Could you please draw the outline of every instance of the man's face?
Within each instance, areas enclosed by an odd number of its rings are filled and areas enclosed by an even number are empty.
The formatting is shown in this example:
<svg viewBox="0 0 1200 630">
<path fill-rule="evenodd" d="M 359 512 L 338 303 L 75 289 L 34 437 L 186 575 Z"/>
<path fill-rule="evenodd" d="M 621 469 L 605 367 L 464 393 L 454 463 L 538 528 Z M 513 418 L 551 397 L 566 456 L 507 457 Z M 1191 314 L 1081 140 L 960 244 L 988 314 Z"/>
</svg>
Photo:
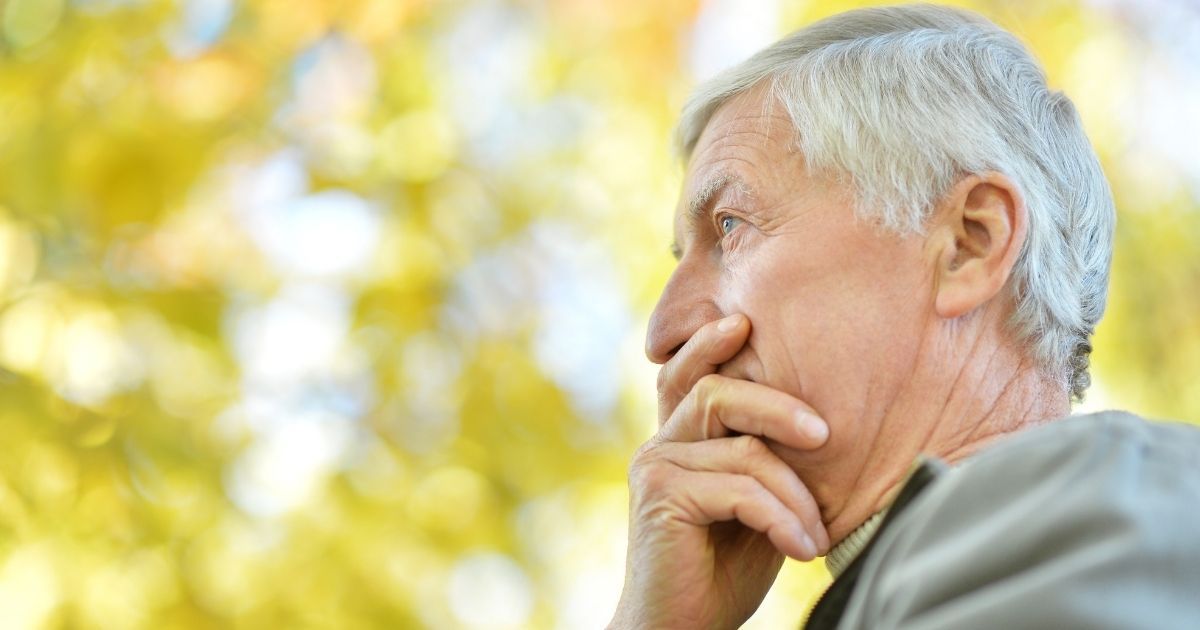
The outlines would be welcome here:
<svg viewBox="0 0 1200 630">
<path fill-rule="evenodd" d="M 726 104 L 711 118 L 690 159 L 674 227 L 679 262 L 652 315 L 646 351 L 653 362 L 664 363 L 702 325 L 729 314 L 744 313 L 753 325 L 749 341 L 741 352 L 719 370 L 721 374 L 756 381 L 791 394 L 811 405 L 831 426 L 831 440 L 820 452 L 831 458 L 868 450 L 854 445 L 872 438 L 887 406 L 915 367 L 917 350 L 933 312 L 932 262 L 919 237 L 899 237 L 855 216 L 849 185 L 806 174 L 802 156 L 792 148 L 792 125 L 779 103 L 764 104 L 762 90 L 751 90 Z"/>
</svg>

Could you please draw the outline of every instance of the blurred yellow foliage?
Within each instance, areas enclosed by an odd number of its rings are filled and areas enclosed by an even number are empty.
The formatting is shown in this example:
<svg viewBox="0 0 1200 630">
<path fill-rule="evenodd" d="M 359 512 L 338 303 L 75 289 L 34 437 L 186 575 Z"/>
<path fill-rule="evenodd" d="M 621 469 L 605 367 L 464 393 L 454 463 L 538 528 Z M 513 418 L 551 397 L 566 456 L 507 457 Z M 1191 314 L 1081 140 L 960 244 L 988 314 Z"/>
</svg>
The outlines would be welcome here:
<svg viewBox="0 0 1200 630">
<path fill-rule="evenodd" d="M 667 246 L 679 172 L 668 147 L 670 125 L 691 84 L 795 27 L 864 2 L 593 1 L 424 3 L 416 0 L 0 0 L 0 497 L 0 627 L 548 627 L 599 627 L 613 608 L 623 575 L 626 461 L 654 427 L 654 370 L 640 354 L 645 319 L 672 266 Z M 1096 337 L 1094 405 L 1123 405 L 1153 415 L 1200 420 L 1200 153 L 1198 44 L 1181 36 L 1200 19 L 1182 3 L 966 2 L 1028 40 L 1055 83 L 1074 96 L 1111 177 L 1121 214 L 1109 315 Z M 822 566 L 789 564 L 751 627 L 795 626 L 828 577 Z"/>
</svg>

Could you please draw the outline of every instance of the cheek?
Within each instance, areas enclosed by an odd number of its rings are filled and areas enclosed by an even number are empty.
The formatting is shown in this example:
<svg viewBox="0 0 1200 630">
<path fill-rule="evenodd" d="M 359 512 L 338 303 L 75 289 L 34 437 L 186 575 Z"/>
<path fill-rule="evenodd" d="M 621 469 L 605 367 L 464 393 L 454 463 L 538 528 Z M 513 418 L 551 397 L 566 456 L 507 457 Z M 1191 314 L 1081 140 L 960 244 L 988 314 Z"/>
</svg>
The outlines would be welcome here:
<svg viewBox="0 0 1200 630">
<path fill-rule="evenodd" d="M 827 291 L 823 278 L 827 275 L 818 261 L 808 260 L 798 248 L 792 249 L 763 247 L 750 255 L 746 255 L 729 264 L 725 270 L 718 297 L 718 304 L 724 313 L 741 312 L 751 320 L 752 330 L 748 345 L 751 351 L 743 359 L 755 380 L 795 395 L 801 395 L 801 384 L 809 380 L 805 375 L 810 365 L 809 357 L 813 351 L 827 355 L 825 349 L 814 349 L 812 341 L 828 335 L 829 317 L 821 296 Z"/>
<path fill-rule="evenodd" d="M 905 277 L 891 256 L 853 256 L 855 248 L 836 248 L 831 251 L 763 247 L 758 256 L 745 256 L 727 269 L 719 293 L 719 305 L 725 313 L 744 312 L 754 325 L 750 340 L 764 383 L 805 398 L 815 406 L 846 396 L 861 395 L 862 384 L 876 380 L 880 371 L 894 372 L 910 352 L 918 334 L 921 295 L 913 277 Z"/>
<path fill-rule="evenodd" d="M 722 273 L 717 302 L 725 313 L 741 312 L 749 317 L 756 332 L 761 329 L 765 332 L 777 326 L 782 318 L 780 308 L 783 304 L 780 298 L 803 291 L 802 274 L 796 272 L 798 263 L 764 242 L 750 252 L 744 251 L 728 259 Z"/>
<path fill-rule="evenodd" d="M 718 298 L 720 306 L 728 312 L 742 312 L 749 316 L 756 329 L 774 336 L 798 326 L 802 329 L 815 317 L 822 313 L 831 293 L 844 283 L 850 262 L 841 259 L 845 252 L 824 250 L 817 243 L 807 242 L 793 235 L 761 238 L 747 244 L 737 255 L 730 257 L 723 272 Z"/>
</svg>

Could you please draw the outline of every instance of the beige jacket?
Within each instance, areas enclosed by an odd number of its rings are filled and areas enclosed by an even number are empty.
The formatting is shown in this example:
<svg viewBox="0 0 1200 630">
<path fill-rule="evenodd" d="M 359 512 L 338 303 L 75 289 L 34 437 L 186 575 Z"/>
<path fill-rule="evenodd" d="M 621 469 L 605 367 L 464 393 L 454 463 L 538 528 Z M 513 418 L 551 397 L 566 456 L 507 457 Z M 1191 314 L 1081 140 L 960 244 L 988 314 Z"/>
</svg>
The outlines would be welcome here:
<svg viewBox="0 0 1200 630">
<path fill-rule="evenodd" d="M 1109 412 L 1067 418 L 1011 436 L 952 469 L 930 463 L 914 474 L 866 550 L 837 579 L 811 615 L 807 628 L 871 629 L 1108 628 L 1200 628 L 1200 430 L 1190 425 L 1148 422 L 1127 413 Z"/>
</svg>

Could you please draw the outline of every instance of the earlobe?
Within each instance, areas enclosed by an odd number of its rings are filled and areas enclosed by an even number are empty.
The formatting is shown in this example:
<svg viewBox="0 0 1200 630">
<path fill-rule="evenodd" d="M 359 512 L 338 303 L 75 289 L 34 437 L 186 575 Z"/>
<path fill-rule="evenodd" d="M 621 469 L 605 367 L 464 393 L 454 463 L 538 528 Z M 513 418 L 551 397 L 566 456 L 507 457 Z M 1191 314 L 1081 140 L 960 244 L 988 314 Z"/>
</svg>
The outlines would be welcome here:
<svg viewBox="0 0 1200 630">
<path fill-rule="evenodd" d="M 1027 216 L 1023 200 L 1013 182 L 1001 173 L 968 176 L 954 186 L 945 197 L 937 215 L 939 232 L 944 248 L 937 259 L 935 309 L 940 317 L 951 319 L 960 317 L 987 303 L 1001 291 L 1008 279 L 1024 241 L 1027 225 Z"/>
</svg>

